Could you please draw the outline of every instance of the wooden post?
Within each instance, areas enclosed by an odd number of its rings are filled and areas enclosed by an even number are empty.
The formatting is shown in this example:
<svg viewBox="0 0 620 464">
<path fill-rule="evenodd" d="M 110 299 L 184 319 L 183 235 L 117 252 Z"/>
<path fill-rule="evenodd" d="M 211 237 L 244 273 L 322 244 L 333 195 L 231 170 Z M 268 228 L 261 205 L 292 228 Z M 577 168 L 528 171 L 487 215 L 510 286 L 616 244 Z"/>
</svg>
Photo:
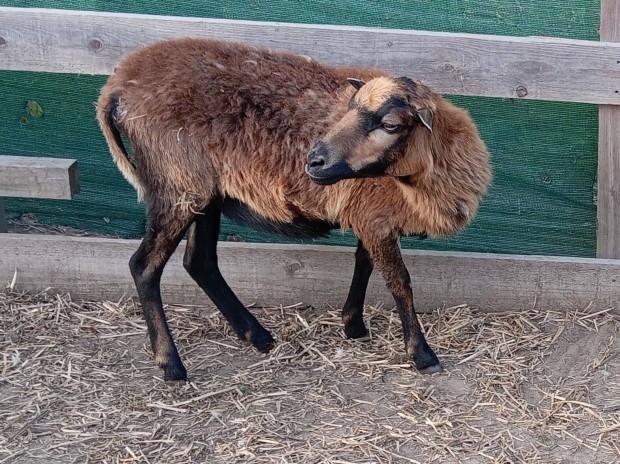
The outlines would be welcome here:
<svg viewBox="0 0 620 464">
<path fill-rule="evenodd" d="M 0 196 L 0 233 L 4 233 L 8 232 L 8 228 L 7 223 L 4 207 L 3 199 Z"/>
<path fill-rule="evenodd" d="M 599 134 L 598 167 L 597 220 L 597 258 L 620 258 L 620 106 L 610 105 L 600 105 L 599 110 Z M 601 0 L 601 15 L 600 40 L 610 42 L 620 42 L 620 5 L 618 0 Z M 620 92 L 620 83 L 616 83 L 617 87 L 616 92 Z M 620 55 L 616 63 L 620 68 Z"/>
</svg>

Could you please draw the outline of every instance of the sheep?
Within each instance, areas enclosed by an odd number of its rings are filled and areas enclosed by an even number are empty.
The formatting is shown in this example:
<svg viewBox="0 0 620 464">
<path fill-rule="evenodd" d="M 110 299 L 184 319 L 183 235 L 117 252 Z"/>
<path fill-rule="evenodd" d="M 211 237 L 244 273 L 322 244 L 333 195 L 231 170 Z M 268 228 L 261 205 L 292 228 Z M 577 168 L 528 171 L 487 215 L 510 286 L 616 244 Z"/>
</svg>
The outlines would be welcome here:
<svg viewBox="0 0 620 464">
<path fill-rule="evenodd" d="M 160 292 L 160 280 L 165 264 L 187 232 L 187 245 L 183 262 L 185 269 L 219 309 L 237 335 L 263 353 L 275 346 L 273 337 L 242 304 L 224 280 L 218 267 L 216 250 L 221 215 L 260 230 L 296 237 L 320 237 L 335 229 L 352 229 L 358 239 L 352 282 L 342 312 L 344 332 L 351 339 L 368 335 L 363 319 L 363 307 L 368 281 L 374 267 L 378 267 L 395 301 L 402 324 L 406 354 L 421 373 L 441 372 L 442 366 L 433 350 L 429 347 L 415 312 L 409 274 L 400 254 L 400 236 L 446 236 L 461 230 L 471 221 L 492 178 L 488 152 L 470 116 L 421 83 L 377 69 L 325 66 L 309 58 L 225 41 L 194 39 L 174 39 L 153 44 L 126 56 L 103 87 L 97 105 L 97 118 L 116 165 L 146 205 L 148 224 L 146 235 L 128 263 L 142 306 L 156 363 L 164 370 L 165 380 L 187 380 L 187 374 L 167 325 Z M 130 155 L 123 144 L 122 135 L 129 141 Z"/>
</svg>

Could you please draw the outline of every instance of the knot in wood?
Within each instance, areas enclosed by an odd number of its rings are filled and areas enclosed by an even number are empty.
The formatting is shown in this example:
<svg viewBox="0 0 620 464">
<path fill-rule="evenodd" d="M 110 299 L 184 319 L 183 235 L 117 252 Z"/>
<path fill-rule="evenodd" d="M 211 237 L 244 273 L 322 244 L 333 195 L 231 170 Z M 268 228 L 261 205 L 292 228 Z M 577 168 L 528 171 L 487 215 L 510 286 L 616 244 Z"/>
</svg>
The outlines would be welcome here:
<svg viewBox="0 0 620 464">
<path fill-rule="evenodd" d="M 94 38 L 89 41 L 88 46 L 91 51 L 98 52 L 102 50 L 104 46 L 104 45 L 101 39 L 97 38 Z"/>
<path fill-rule="evenodd" d="M 285 267 L 285 269 L 287 276 L 292 277 L 294 276 L 296 272 L 303 268 L 303 265 L 299 262 L 293 262 L 291 263 L 287 263 Z"/>
<path fill-rule="evenodd" d="M 445 71 L 447 71 L 449 72 L 454 70 L 454 65 L 450 63 L 445 63 L 443 67 Z"/>
<path fill-rule="evenodd" d="M 528 91 L 526 87 L 522 85 L 521 85 L 516 88 L 516 93 L 518 97 L 522 98 L 528 95 Z"/>
</svg>

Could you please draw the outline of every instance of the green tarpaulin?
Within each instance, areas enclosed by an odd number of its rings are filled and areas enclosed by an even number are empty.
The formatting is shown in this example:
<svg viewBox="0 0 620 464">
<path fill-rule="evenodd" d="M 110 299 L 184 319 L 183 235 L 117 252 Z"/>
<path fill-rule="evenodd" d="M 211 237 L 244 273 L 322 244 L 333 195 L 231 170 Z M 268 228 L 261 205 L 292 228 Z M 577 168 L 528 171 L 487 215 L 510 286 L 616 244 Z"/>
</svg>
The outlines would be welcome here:
<svg viewBox="0 0 620 464">
<path fill-rule="evenodd" d="M 450 239 L 402 240 L 405 248 L 555 255 L 594 256 L 596 244 L 596 184 L 598 111 L 594 105 L 451 96 L 451 100 L 470 111 L 491 151 L 494 165 L 494 184 L 474 223 L 466 232 Z M 73 201 L 6 199 L 5 204 L 10 218 L 31 212 L 43 223 L 65 225 L 134 238 L 141 236 L 144 229 L 144 208 L 135 201 L 135 192 L 123 179 L 113 163 L 95 121 L 94 103 L 106 76 L 67 75 L 0 71 L 0 154 L 78 158 L 82 191 Z M 341 1 L 181 1 L 173 2 L 51 0 L 0 2 L 1 6 L 57 8 L 234 19 L 373 26 L 378 27 L 523 36 L 535 35 L 598 40 L 600 1 L 578 0 L 570 2 L 541 2 L 534 0 L 445 0 Z M 264 242 L 284 242 L 281 238 L 258 233 L 225 223 L 220 238 Z M 354 244 L 352 235 L 335 232 L 330 240 L 317 240 L 312 243 Z M 42 115 L 27 107 L 29 101 L 38 102 Z"/>
</svg>

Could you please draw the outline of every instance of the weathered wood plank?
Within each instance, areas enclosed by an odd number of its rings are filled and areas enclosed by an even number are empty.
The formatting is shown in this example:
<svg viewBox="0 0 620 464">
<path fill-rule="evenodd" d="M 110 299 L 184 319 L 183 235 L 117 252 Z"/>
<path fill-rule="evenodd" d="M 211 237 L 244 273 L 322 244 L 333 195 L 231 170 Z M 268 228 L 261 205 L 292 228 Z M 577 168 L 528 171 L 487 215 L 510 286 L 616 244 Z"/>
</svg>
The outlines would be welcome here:
<svg viewBox="0 0 620 464">
<path fill-rule="evenodd" d="M 403 256 L 412 276 L 417 309 L 425 311 L 444 305 L 450 306 L 465 303 L 491 311 L 515 310 L 527 308 L 583 308 L 593 300 L 596 308 L 620 307 L 620 260 L 500 255 L 469 253 L 448 253 L 405 250 Z M 245 304 L 255 303 L 266 306 L 301 302 L 319 307 L 340 307 L 345 299 L 352 274 L 354 257 L 352 248 L 271 244 L 220 243 L 219 259 L 223 274 Z M 140 242 L 132 240 L 47 236 L 43 235 L 4 234 L 0 239 L 0 282 L 10 281 L 16 269 L 18 286 L 25 290 L 41 290 L 49 286 L 56 291 L 70 291 L 77 298 L 115 299 L 136 295 L 127 263 Z M 166 303 L 207 303 L 208 299 L 182 268 L 183 243 L 166 268 L 161 282 Z M 380 277 L 374 273 L 369 288 L 367 302 L 371 304 L 382 302 L 392 307 L 393 302 Z"/>
<path fill-rule="evenodd" d="M 599 107 L 599 131 L 597 205 L 597 257 L 604 258 L 620 258 L 620 107 L 605 105 Z M 616 0 L 601 0 L 601 19 L 600 36 L 602 41 L 613 42 L 620 42 L 620 3 Z"/>
<path fill-rule="evenodd" d="M 8 227 L 6 218 L 6 214 L 5 212 L 3 199 L 0 196 L 0 233 L 5 233 L 8 231 Z"/>
<path fill-rule="evenodd" d="M 175 37 L 188 36 L 237 40 L 309 56 L 328 64 L 379 67 L 424 81 L 442 93 L 469 95 L 616 104 L 620 104 L 620 45 L 588 41 L 533 37 L 525 38 L 354 27 L 274 23 L 72 11 L 64 10 L 26 9 L 3 7 L 0 13 L 0 69 L 95 74 L 110 74 L 123 54 L 157 40 Z"/>
<path fill-rule="evenodd" d="M 597 183 L 597 257 L 620 259 L 620 107 L 604 105 L 599 108 L 598 174 Z"/>
<path fill-rule="evenodd" d="M 59 199 L 71 199 L 79 190 L 79 181 L 77 160 L 40 157 L 29 157 L 0 155 L 0 196 L 13 197 Z"/>
</svg>

